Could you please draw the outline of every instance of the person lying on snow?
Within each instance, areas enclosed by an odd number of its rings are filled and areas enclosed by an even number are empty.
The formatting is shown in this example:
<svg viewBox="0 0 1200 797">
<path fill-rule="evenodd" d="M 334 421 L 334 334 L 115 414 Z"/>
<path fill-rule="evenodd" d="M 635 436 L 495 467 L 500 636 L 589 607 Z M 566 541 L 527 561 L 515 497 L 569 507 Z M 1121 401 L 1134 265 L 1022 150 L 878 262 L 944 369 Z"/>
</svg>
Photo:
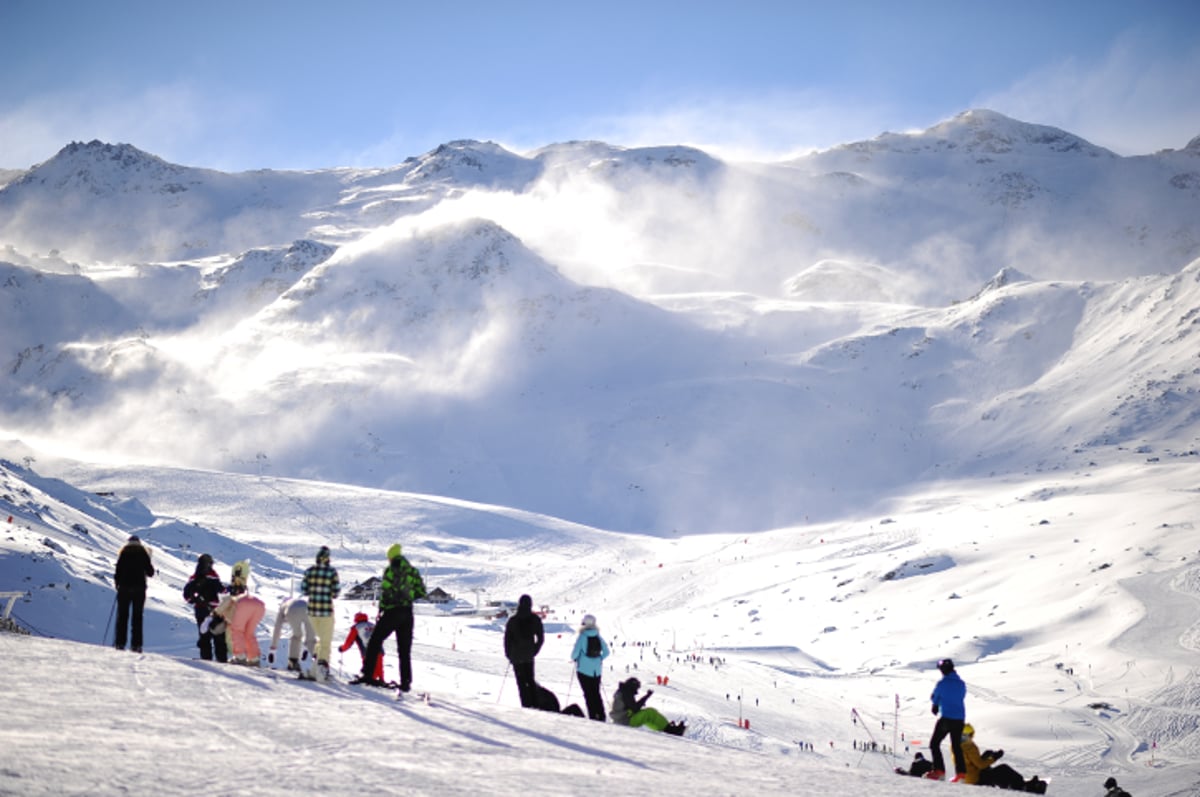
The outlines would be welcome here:
<svg viewBox="0 0 1200 797">
<path fill-rule="evenodd" d="M 1046 783 L 1035 776 L 1027 782 L 1016 770 L 1006 764 L 995 764 L 1004 754 L 1003 750 L 987 750 L 981 753 L 974 739 L 975 729 L 968 723 L 963 726 L 962 749 L 966 765 L 965 783 L 992 786 L 1004 789 L 1044 794 L 1046 790 Z"/>
<path fill-rule="evenodd" d="M 660 712 L 653 708 L 648 708 L 644 705 L 653 694 L 653 690 L 649 688 L 642 697 L 638 698 L 637 694 L 641 684 L 637 678 L 630 678 L 619 684 L 614 694 L 610 716 L 615 724 L 633 727 L 644 727 L 674 735 L 682 736 L 686 729 L 686 724 L 669 721 Z"/>
</svg>

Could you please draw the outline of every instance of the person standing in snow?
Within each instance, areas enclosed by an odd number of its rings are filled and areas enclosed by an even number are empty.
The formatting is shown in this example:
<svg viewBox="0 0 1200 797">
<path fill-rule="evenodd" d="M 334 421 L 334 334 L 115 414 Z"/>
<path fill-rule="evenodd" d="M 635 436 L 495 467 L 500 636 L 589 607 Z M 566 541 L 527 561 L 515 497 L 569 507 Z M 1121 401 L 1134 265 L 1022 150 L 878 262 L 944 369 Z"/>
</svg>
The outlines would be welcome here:
<svg viewBox="0 0 1200 797">
<path fill-rule="evenodd" d="M 276 652 L 280 639 L 283 626 L 287 624 L 290 628 L 290 635 L 287 671 L 302 672 L 301 661 L 312 658 L 316 649 L 317 639 L 315 629 L 309 617 L 308 602 L 304 597 L 298 596 L 286 599 L 282 602 L 278 611 L 268 654 L 268 664 L 274 665 Z M 303 638 L 303 653 L 301 648 Z"/>
<path fill-rule="evenodd" d="M 967 688 L 957 673 L 952 660 L 947 658 L 939 661 L 938 668 L 943 676 L 931 694 L 932 712 L 935 716 L 941 715 L 937 721 L 930 742 L 934 769 L 926 777 L 939 780 L 945 779 L 945 765 L 940 744 L 949 735 L 955 768 L 955 782 L 964 779 L 967 771 L 962 748 L 962 734 L 965 721 L 965 700 Z"/>
<path fill-rule="evenodd" d="M 143 546 L 138 535 L 132 535 L 119 552 L 115 567 L 114 580 L 116 589 L 117 614 L 114 647 L 120 650 L 126 649 L 127 630 L 131 630 L 131 651 L 140 653 L 143 645 L 143 618 L 147 587 L 147 578 L 155 575 L 149 550 Z"/>
<path fill-rule="evenodd" d="M 610 655 L 610 648 L 599 632 L 595 615 L 585 614 L 571 656 L 576 665 L 577 678 L 584 696 L 589 719 L 604 722 L 606 719 L 601 687 L 603 660 Z"/>
<path fill-rule="evenodd" d="M 367 646 L 375 629 L 375 624 L 370 621 L 367 613 L 359 612 L 354 616 L 354 622 L 343 643 L 339 648 L 339 653 L 344 653 L 353 645 L 357 644 L 361 657 L 365 660 Z M 384 681 L 384 655 L 381 648 L 378 655 L 372 676 L 375 681 Z"/>
<path fill-rule="evenodd" d="M 212 612 L 220 603 L 221 595 L 228 591 L 213 568 L 213 557 L 208 554 L 202 554 L 198 559 L 196 569 L 184 588 L 183 593 L 184 599 L 193 606 L 194 614 L 199 630 L 198 646 L 202 660 L 216 660 L 223 663 L 227 661 L 228 653 L 223 623 L 216 624 L 209 619 Z M 220 628 L 218 633 L 213 628 Z"/>
<path fill-rule="evenodd" d="M 532 597 L 526 594 L 520 596 L 515 614 L 508 619 L 505 628 L 504 643 L 505 655 L 512 666 L 517 683 L 518 692 L 521 705 L 526 708 L 536 707 L 537 701 L 535 690 L 535 659 L 544 643 L 544 628 L 541 618 L 532 611 Z"/>
<path fill-rule="evenodd" d="M 236 595 L 229 594 L 225 596 L 213 613 L 215 617 L 224 618 L 229 631 L 233 655 L 233 663 L 257 667 L 261 661 L 261 652 L 256 635 L 257 627 L 265 615 L 265 605 L 261 599 L 247 592 Z"/>
<path fill-rule="evenodd" d="M 374 677 L 376 661 L 388 636 L 395 633 L 399 663 L 400 692 L 409 692 L 412 680 L 411 651 L 414 627 L 413 602 L 426 596 L 426 589 L 420 573 L 402 554 L 402 546 L 398 543 L 389 547 L 387 554 L 389 564 L 382 576 L 379 619 L 367 645 L 361 674 L 353 682 L 374 685 L 383 685 L 382 681 Z"/>
<path fill-rule="evenodd" d="M 333 601 L 340 594 L 340 583 L 337 571 L 330 565 L 330 549 L 326 546 L 321 546 L 316 556 L 316 563 L 306 570 L 300 586 L 300 593 L 308 598 L 309 614 L 318 638 L 318 678 L 322 680 L 328 675 L 334 628 Z"/>
</svg>

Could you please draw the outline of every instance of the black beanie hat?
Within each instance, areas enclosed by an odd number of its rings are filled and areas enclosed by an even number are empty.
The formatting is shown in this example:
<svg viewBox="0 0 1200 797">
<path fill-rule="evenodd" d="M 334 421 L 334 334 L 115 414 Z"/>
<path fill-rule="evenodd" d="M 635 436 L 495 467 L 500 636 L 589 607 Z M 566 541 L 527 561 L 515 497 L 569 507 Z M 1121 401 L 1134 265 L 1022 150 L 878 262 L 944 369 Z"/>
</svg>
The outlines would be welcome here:
<svg viewBox="0 0 1200 797">
<path fill-rule="evenodd" d="M 938 662 L 938 668 L 944 675 L 954 671 L 955 667 L 953 661 L 949 657 Z"/>
<path fill-rule="evenodd" d="M 316 556 L 316 563 L 330 562 L 330 549 L 326 546 L 322 546 Z"/>
</svg>

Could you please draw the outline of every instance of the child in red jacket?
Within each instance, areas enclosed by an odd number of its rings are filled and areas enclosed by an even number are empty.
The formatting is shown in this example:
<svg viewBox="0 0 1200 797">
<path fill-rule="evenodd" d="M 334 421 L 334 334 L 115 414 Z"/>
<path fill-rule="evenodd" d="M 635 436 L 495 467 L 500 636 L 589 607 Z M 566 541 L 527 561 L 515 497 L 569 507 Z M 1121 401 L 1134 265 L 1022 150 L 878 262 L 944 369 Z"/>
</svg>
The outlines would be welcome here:
<svg viewBox="0 0 1200 797">
<path fill-rule="evenodd" d="M 357 643 L 361 655 L 365 655 L 366 646 L 374 629 L 374 624 L 369 621 L 367 614 L 360 612 L 354 616 L 354 622 L 344 642 L 339 648 L 339 652 L 344 653 L 353 645 Z M 382 681 L 384 668 L 383 656 L 382 651 L 377 658 L 373 678 L 378 681 Z"/>
</svg>

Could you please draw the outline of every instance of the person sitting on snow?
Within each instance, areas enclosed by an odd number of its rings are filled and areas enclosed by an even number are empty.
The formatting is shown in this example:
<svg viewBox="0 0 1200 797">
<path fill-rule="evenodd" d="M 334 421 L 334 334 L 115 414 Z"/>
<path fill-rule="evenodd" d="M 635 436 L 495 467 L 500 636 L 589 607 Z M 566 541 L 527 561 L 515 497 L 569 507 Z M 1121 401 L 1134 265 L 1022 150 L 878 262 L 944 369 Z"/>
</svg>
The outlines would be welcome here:
<svg viewBox="0 0 1200 797">
<path fill-rule="evenodd" d="M 1006 764 L 995 764 L 1004 754 L 1003 750 L 987 750 L 981 753 L 974 739 L 975 730 L 970 723 L 964 724 L 961 746 L 966 765 L 965 782 L 969 784 L 991 786 L 1003 789 L 1041 793 L 1045 793 L 1045 783 L 1035 776 L 1027 783 L 1023 776 Z"/>
<path fill-rule="evenodd" d="M 359 611 L 354 617 L 354 622 L 344 642 L 339 648 L 340 654 L 346 651 L 356 643 L 365 661 L 366 647 L 375 628 L 374 624 L 370 622 L 367 614 Z M 384 655 L 381 649 L 375 663 L 373 679 L 377 681 L 383 681 L 384 673 Z"/>
<path fill-rule="evenodd" d="M 932 769 L 932 763 L 924 757 L 923 753 L 918 751 L 915 755 L 914 759 L 908 770 L 901 768 L 895 768 L 897 774 L 907 775 L 922 778 Z"/>
<path fill-rule="evenodd" d="M 618 685 L 614 694 L 610 716 L 615 724 L 633 727 L 647 727 L 653 730 L 681 736 L 686 729 L 685 723 L 677 723 L 667 720 L 657 709 L 645 707 L 645 704 L 654 692 L 649 688 L 642 697 L 638 698 L 637 693 L 640 688 L 640 681 L 634 676 Z"/>
</svg>

